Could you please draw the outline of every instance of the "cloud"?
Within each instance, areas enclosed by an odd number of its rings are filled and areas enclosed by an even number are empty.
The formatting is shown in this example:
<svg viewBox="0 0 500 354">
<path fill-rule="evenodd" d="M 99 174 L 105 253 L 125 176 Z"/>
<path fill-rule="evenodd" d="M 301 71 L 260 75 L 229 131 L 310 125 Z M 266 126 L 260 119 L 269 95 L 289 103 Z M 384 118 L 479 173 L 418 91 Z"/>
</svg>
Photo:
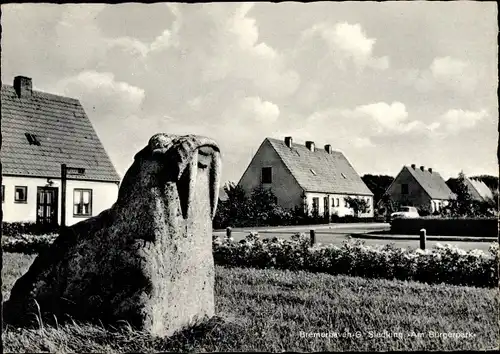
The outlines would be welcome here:
<svg viewBox="0 0 500 354">
<path fill-rule="evenodd" d="M 363 114 L 368 116 L 375 121 L 378 126 L 378 131 L 387 130 L 396 130 L 403 125 L 403 123 L 408 117 L 408 113 L 404 104 L 399 102 L 394 102 L 390 105 L 384 102 L 375 103 L 359 106 L 354 109 L 355 113 Z"/>
<path fill-rule="evenodd" d="M 168 36 L 177 42 L 179 51 L 189 53 L 189 60 L 200 69 L 201 80 L 205 83 L 209 83 L 221 81 L 228 79 L 235 80 L 243 80 L 250 83 L 257 90 L 274 97 L 283 97 L 291 95 L 298 87 L 301 78 L 296 72 L 286 67 L 283 55 L 273 48 L 269 44 L 259 40 L 259 32 L 256 20 L 248 15 L 253 6 L 252 4 L 217 4 L 213 3 L 192 7 L 184 5 L 177 7 L 177 15 L 176 28 L 172 28 Z M 192 33 L 192 23 L 197 23 L 203 32 L 204 42 L 200 45 L 200 32 Z"/>
<path fill-rule="evenodd" d="M 120 117 L 131 115 L 138 113 L 145 96 L 144 90 L 124 82 L 116 81 L 113 74 L 108 72 L 103 73 L 94 71 L 85 71 L 75 76 L 61 80 L 57 85 L 57 91 L 66 96 L 73 97 L 77 97 L 88 110 L 94 112 L 98 112 L 99 116 Z"/>
<path fill-rule="evenodd" d="M 448 132 L 453 133 L 459 132 L 459 131 L 472 128 L 481 120 L 488 116 L 488 112 L 484 109 L 479 111 L 470 111 L 459 109 L 451 109 L 441 115 L 440 120 L 441 120 L 443 129 Z"/>
<path fill-rule="evenodd" d="M 441 57 L 435 58 L 430 66 L 430 70 L 435 81 L 438 83 L 448 87 L 448 88 L 458 90 L 465 93 L 473 93 L 479 82 L 480 70 L 469 63 L 465 61 L 448 56 L 446 57 Z"/>
<path fill-rule="evenodd" d="M 413 85 L 419 92 L 442 92 L 451 91 L 458 94 L 467 96 L 473 94 L 478 88 L 479 84 L 484 77 L 485 73 L 484 69 L 472 64 L 467 61 L 449 56 L 444 57 L 435 57 L 429 67 L 423 70 L 413 69 L 408 69 L 403 75 L 403 82 Z"/>
<path fill-rule="evenodd" d="M 325 22 L 314 25 L 303 33 L 303 40 L 313 36 L 318 35 L 328 44 L 334 59 L 339 67 L 346 68 L 346 61 L 352 61 L 359 70 L 368 67 L 375 69 L 382 70 L 388 69 L 389 65 L 389 60 L 387 56 L 381 57 L 375 57 L 373 54 L 373 49 L 377 39 L 367 37 L 360 24 L 350 24 L 346 22 L 338 23 L 334 25 Z"/>
<path fill-rule="evenodd" d="M 429 16 L 424 3 L 421 10 L 374 5 L 350 6 L 326 2 L 314 5 L 229 3 L 191 4 L 174 3 L 153 5 L 133 4 L 91 6 L 87 5 L 15 4 L 2 5 L 2 79 L 9 84 L 16 75 L 32 76 L 34 87 L 43 91 L 63 94 L 80 99 L 114 161 L 123 167 L 154 132 L 158 131 L 205 134 L 216 139 L 229 160 L 223 178 L 238 178 L 266 135 L 281 138 L 286 135 L 331 144 L 367 168 L 389 167 L 426 154 L 433 157 L 447 145 L 450 151 L 443 154 L 442 163 L 456 157 L 456 149 L 471 150 L 467 143 L 480 139 L 484 152 L 497 146 L 494 117 L 484 118 L 483 108 L 492 113 L 498 109 L 496 23 L 490 7 L 483 9 L 481 3 L 475 11 L 456 10 L 453 16 Z M 464 164 L 475 163 L 479 157 L 485 166 L 497 166 L 485 157 L 474 156 L 474 161 L 464 159 Z M 375 159 L 365 149 L 387 158 Z"/>
<path fill-rule="evenodd" d="M 353 139 L 353 145 L 357 148 L 361 148 L 372 147 L 376 146 L 374 144 L 369 138 L 365 137 L 357 137 Z"/>
<path fill-rule="evenodd" d="M 275 104 L 271 102 L 267 101 L 263 101 L 260 97 L 248 97 L 243 100 L 243 107 L 246 111 L 251 113 L 257 121 L 264 123 L 271 123 L 276 121 L 280 113 L 279 107 Z"/>
<path fill-rule="evenodd" d="M 239 98 L 223 112 L 222 119 L 225 123 L 223 124 L 230 129 L 241 129 L 241 127 L 245 127 L 247 133 L 255 132 L 263 127 L 260 125 L 267 125 L 275 123 L 278 119 L 280 112 L 279 106 L 272 102 L 263 100 L 261 97 L 255 96 L 248 97 L 243 97 Z M 198 99 L 192 103 L 199 103 Z"/>
</svg>

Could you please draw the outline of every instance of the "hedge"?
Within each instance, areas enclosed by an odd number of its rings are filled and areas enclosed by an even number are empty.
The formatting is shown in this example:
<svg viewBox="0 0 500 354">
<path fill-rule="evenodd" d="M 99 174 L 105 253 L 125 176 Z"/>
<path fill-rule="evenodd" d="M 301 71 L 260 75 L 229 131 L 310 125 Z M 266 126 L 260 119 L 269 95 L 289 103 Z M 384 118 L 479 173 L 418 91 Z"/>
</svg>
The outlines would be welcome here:
<svg viewBox="0 0 500 354">
<path fill-rule="evenodd" d="M 458 236 L 469 236 L 494 237 L 498 237 L 498 219 L 494 218 L 452 218 L 430 217 L 425 218 L 407 219 L 402 218 L 392 220 L 391 225 L 391 232 L 395 234 L 419 234 L 421 229 L 426 229 L 427 235 Z"/>
<path fill-rule="evenodd" d="M 479 250 L 466 251 L 447 245 L 425 250 L 396 248 L 392 245 L 378 246 L 366 246 L 363 241 L 347 241 L 340 247 L 333 245 L 317 245 L 309 248 L 309 238 L 304 234 L 296 234 L 291 241 L 276 238 L 261 240 L 258 234 L 252 233 L 244 240 L 235 243 L 232 239 L 213 237 L 213 253 L 215 263 L 219 265 L 241 267 L 270 268 L 298 270 L 365 277 L 420 281 L 428 283 L 446 283 L 456 285 L 487 287 L 498 287 L 498 264 L 499 258 L 498 243 L 493 243 L 488 254 Z M 2 237 L 2 245 L 5 252 L 35 253 L 48 248 L 57 235 Z"/>
<path fill-rule="evenodd" d="M 15 252 L 20 253 L 33 254 L 38 253 L 44 250 L 49 248 L 53 241 L 57 238 L 58 234 L 46 234 L 44 235 L 27 235 L 5 236 L 2 237 L 2 248 L 4 252 Z"/>
<path fill-rule="evenodd" d="M 448 245 L 444 246 L 438 244 L 436 248 L 423 250 L 397 248 L 392 245 L 378 246 L 366 246 L 363 241 L 345 242 L 342 247 L 331 245 L 309 247 L 309 238 L 304 234 L 296 235 L 293 242 L 277 238 L 260 240 L 258 234 L 252 234 L 238 243 L 228 239 L 214 238 L 214 258 L 216 264 L 239 267 L 274 268 L 327 273 L 335 275 L 339 274 L 364 277 L 420 281 L 428 283 L 446 283 L 456 285 L 484 287 L 498 287 L 498 243 L 493 243 L 488 254 L 479 250 L 466 251 Z"/>
<path fill-rule="evenodd" d="M 39 224 L 32 222 L 2 222 L 2 235 L 10 236 L 31 235 L 39 235 L 48 234 L 53 232 L 57 232 L 59 227 L 58 225 L 47 225 Z"/>
</svg>

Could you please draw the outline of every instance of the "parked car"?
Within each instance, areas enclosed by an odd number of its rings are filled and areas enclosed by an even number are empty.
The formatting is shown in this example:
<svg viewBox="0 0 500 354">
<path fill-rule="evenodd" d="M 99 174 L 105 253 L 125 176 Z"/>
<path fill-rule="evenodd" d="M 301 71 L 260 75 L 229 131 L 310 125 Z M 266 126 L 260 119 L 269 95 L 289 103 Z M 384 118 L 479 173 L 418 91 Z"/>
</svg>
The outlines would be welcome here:
<svg viewBox="0 0 500 354">
<path fill-rule="evenodd" d="M 416 207 L 408 206 L 401 206 L 398 211 L 393 213 L 390 215 L 391 219 L 392 220 L 398 218 L 419 218 L 420 216 Z"/>
</svg>

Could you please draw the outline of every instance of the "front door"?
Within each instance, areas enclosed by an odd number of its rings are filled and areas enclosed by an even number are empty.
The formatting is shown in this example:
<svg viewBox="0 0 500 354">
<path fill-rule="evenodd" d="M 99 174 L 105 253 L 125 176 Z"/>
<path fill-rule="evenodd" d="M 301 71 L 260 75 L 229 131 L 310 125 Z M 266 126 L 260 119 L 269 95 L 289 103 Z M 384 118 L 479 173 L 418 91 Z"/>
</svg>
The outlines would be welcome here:
<svg viewBox="0 0 500 354">
<path fill-rule="evenodd" d="M 58 217 L 58 189 L 53 187 L 38 187 L 37 192 L 37 223 L 47 225 L 57 225 Z"/>
</svg>

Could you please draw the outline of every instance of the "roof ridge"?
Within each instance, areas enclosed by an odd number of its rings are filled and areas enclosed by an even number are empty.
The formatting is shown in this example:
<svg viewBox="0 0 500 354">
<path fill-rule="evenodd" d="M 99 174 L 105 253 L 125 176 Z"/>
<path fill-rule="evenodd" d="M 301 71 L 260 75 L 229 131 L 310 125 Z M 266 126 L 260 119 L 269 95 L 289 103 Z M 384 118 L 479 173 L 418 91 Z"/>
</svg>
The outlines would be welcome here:
<svg viewBox="0 0 500 354">
<path fill-rule="evenodd" d="M 41 97 L 46 96 L 50 96 L 44 98 L 57 98 L 61 100 L 62 101 L 66 101 L 68 100 L 80 102 L 79 99 L 72 97 L 66 96 L 59 94 L 52 93 L 45 91 L 32 89 L 32 93 L 36 94 L 35 96 Z M 16 92 L 13 85 L 6 84 L 2 84 L 2 89 L 9 89 L 7 90 L 12 91 Z"/>
<path fill-rule="evenodd" d="M 438 192 L 443 186 L 445 189 L 443 194 L 447 194 L 450 196 L 454 195 L 454 194 L 446 183 L 442 177 L 439 172 L 433 170 L 432 173 L 426 169 L 422 170 L 419 168 L 414 168 L 405 164 L 402 168 L 406 168 L 424 190 L 431 198 L 440 199 L 436 197 L 436 190 L 434 190 L 432 185 L 437 188 Z M 434 185 L 437 180 L 435 178 L 427 178 L 428 177 L 437 176 L 442 181 L 441 186 Z M 419 173 L 419 171 L 423 173 Z"/>
<path fill-rule="evenodd" d="M 315 151 L 310 151 L 305 145 L 293 143 L 290 149 L 286 144 L 285 141 L 274 138 L 266 137 L 265 140 L 269 141 L 280 157 L 284 164 L 303 190 L 309 192 L 315 192 L 333 194 L 348 194 L 373 196 L 373 192 L 368 188 L 351 163 L 342 151 L 334 151 L 330 153 L 323 149 L 315 149 Z"/>
<path fill-rule="evenodd" d="M 283 140 L 275 138 L 270 137 L 266 137 L 266 139 L 272 140 L 278 142 L 285 144 L 285 143 Z M 331 152 L 336 152 L 344 154 L 344 151 L 340 149 L 334 149 L 332 148 Z M 294 145 L 302 147 L 307 148 L 305 145 L 298 143 L 292 141 L 292 145 Z M 315 146 L 315 150 L 321 150 L 326 152 L 323 145 L 323 148 L 319 147 L 319 148 Z"/>
</svg>

